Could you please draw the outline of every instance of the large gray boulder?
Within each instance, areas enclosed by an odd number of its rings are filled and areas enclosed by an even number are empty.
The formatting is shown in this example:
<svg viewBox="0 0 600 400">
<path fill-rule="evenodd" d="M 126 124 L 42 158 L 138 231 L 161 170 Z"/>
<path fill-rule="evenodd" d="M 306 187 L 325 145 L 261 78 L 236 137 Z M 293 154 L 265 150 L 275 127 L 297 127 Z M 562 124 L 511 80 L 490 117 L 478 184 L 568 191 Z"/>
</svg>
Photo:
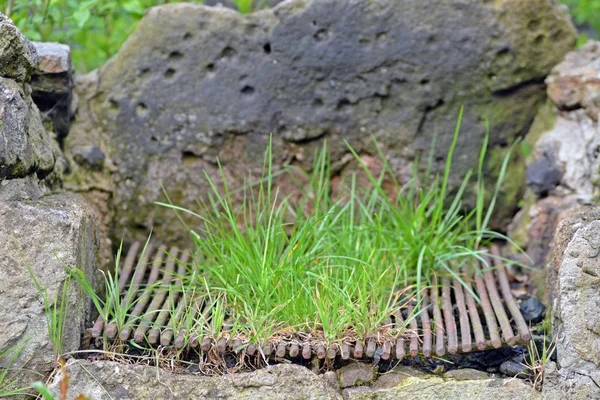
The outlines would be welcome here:
<svg viewBox="0 0 600 400">
<path fill-rule="evenodd" d="M 544 379 L 543 392 L 546 399 L 561 399 L 568 398 L 587 399 L 600 398 L 600 315 L 597 311 L 600 306 L 600 271 L 598 238 L 600 237 L 600 208 L 591 208 L 562 220 L 557 231 L 554 246 L 554 266 L 556 275 L 555 288 L 556 297 L 553 304 L 553 324 L 556 347 L 557 361 L 548 366 Z"/>
<path fill-rule="evenodd" d="M 99 268 L 97 254 L 99 237 L 94 215 L 80 195 L 64 193 L 47 196 L 37 201 L 0 201 L 0 354 L 9 349 L 21 348 L 18 358 L 14 361 L 5 357 L 0 360 L 0 367 L 10 367 L 16 370 L 16 378 L 27 384 L 32 382 L 26 378 L 40 379 L 38 375 L 27 375 L 28 370 L 42 375 L 48 373 L 55 367 L 55 349 L 50 341 L 42 294 L 35 285 L 30 273 L 34 275 L 53 305 L 56 298 L 60 299 L 63 290 L 68 290 L 68 314 L 64 315 L 65 323 L 62 352 L 78 351 L 90 300 L 76 282 L 66 285 L 68 274 L 65 267 L 77 267 L 83 269 L 91 280 Z"/>
<path fill-rule="evenodd" d="M 465 116 L 452 178 L 452 187 L 474 166 L 485 135 L 484 119 L 490 120 L 491 152 L 486 172 L 492 181 L 509 143 L 526 132 L 545 96 L 543 79 L 574 45 L 575 31 L 565 11 L 550 0 L 504 0 L 486 3 L 461 0 L 372 0 L 350 1 L 328 0 L 288 0 L 271 9 L 244 16 L 229 9 L 193 4 L 171 4 L 150 9 L 118 54 L 103 67 L 80 82 L 78 89 L 79 106 L 76 121 L 66 143 L 72 170 L 69 187 L 85 192 L 111 193 L 96 200 L 99 208 L 107 208 L 116 239 L 144 238 L 151 226 L 158 236 L 175 240 L 188 237 L 186 230 L 174 221 L 172 211 L 157 207 L 152 202 L 163 199 L 163 187 L 176 205 L 195 209 L 197 200 L 209 191 L 203 171 L 220 184 L 219 160 L 232 188 L 238 188 L 249 172 L 255 177 L 261 172 L 263 154 L 272 133 L 275 171 L 289 164 L 310 170 L 314 150 L 327 141 L 336 175 L 353 166 L 345 140 L 363 157 L 377 155 L 372 137 L 385 152 L 397 176 L 405 182 L 413 163 L 426 155 L 436 134 L 438 144 L 433 168 L 442 169 L 460 106 L 465 105 Z M 524 171 L 518 163 L 513 163 L 497 209 L 510 215 L 524 185 Z"/>
</svg>

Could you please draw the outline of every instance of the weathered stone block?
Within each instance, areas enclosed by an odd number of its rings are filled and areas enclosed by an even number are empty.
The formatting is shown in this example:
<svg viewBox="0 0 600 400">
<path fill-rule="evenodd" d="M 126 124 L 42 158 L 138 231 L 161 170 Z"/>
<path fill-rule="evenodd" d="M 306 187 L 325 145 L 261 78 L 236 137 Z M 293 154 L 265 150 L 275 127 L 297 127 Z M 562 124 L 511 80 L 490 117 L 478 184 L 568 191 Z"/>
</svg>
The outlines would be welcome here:
<svg viewBox="0 0 600 400">
<path fill-rule="evenodd" d="M 550 368 L 545 378 L 543 389 L 545 398 L 551 399 L 566 398 L 600 398 L 600 321 L 597 310 L 600 306 L 600 247 L 597 242 L 600 235 L 600 209 L 594 208 L 579 213 L 563 220 L 560 224 L 556 235 L 554 265 L 556 269 L 556 297 L 553 304 L 553 323 L 557 354 L 556 368 Z"/>
<path fill-rule="evenodd" d="M 12 79 L 22 83 L 28 81 L 32 71 L 37 65 L 37 55 L 34 47 L 30 41 L 23 35 L 9 18 L 0 13 L 0 76 Z"/>
<path fill-rule="evenodd" d="M 49 43 L 33 42 L 37 52 L 39 61 L 38 66 L 33 72 L 31 80 L 32 98 L 44 116 L 51 121 L 53 130 L 59 139 L 66 137 L 69 131 L 72 117 L 71 104 L 74 83 L 70 47 L 59 43 Z"/>
<path fill-rule="evenodd" d="M 82 268 L 91 279 L 99 268 L 97 260 L 98 238 L 95 216 L 89 211 L 89 207 L 80 195 L 64 193 L 47 196 L 35 201 L 0 201 L 0 352 L 19 346 L 23 346 L 20 356 L 11 367 L 24 369 L 17 372 L 17 377 L 27 382 L 27 371 L 32 370 L 42 374 L 50 372 L 55 366 L 54 348 L 50 342 L 42 296 L 36 288 L 28 270 L 33 274 L 52 300 L 62 293 L 68 274 L 65 267 L 74 266 Z M 64 353 L 78 350 L 90 301 L 74 281 L 69 290 L 68 311 L 62 344 Z M 0 362 L 4 367 L 9 360 L 3 359 Z"/>
</svg>

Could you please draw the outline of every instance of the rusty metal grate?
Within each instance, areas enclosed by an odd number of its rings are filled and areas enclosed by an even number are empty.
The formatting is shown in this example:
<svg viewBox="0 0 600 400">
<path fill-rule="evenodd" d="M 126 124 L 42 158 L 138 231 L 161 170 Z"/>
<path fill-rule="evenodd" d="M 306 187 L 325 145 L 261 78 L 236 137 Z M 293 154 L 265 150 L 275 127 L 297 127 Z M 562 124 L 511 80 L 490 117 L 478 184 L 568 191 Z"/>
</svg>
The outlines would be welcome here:
<svg viewBox="0 0 600 400">
<path fill-rule="evenodd" d="M 237 353 L 243 348 L 244 355 L 281 358 L 326 359 L 387 359 L 409 357 L 466 353 L 502 347 L 527 342 L 531 339 L 531 333 L 512 294 L 505 268 L 484 268 L 482 274 L 477 274 L 465 283 L 480 298 L 480 304 L 457 280 L 443 279 L 437 289 L 424 290 L 420 310 L 414 310 L 415 304 L 410 304 L 385 320 L 384 325 L 403 329 L 405 333 L 392 341 L 380 340 L 376 337 L 369 338 L 364 342 L 357 341 L 335 344 L 328 348 L 323 344 L 310 339 L 310 335 L 293 334 L 282 337 L 259 348 L 251 343 L 243 343 L 240 339 L 228 340 L 226 335 L 216 343 L 211 339 L 191 335 L 189 346 L 207 352 L 213 350 L 222 355 L 229 351 Z M 123 307 L 127 300 L 124 294 L 129 286 L 140 289 L 135 299 L 128 299 L 135 302 L 126 328 L 118 332 L 115 324 L 108 324 L 99 316 L 90 332 L 98 340 L 104 337 L 111 341 L 117 339 L 153 345 L 172 346 L 180 349 L 184 346 L 186 331 L 174 332 L 171 315 L 182 315 L 184 293 L 173 291 L 169 292 L 165 283 L 169 282 L 171 287 L 178 288 L 181 283 L 180 278 L 185 272 L 185 264 L 190 260 L 190 252 L 164 246 L 149 247 L 142 256 L 140 243 L 135 242 L 130 248 L 125 259 L 121 264 L 118 284 Z M 206 314 L 211 310 L 202 310 L 202 305 L 195 304 L 196 312 Z M 494 246 L 491 250 L 496 256 L 499 250 Z M 169 311 L 176 304 L 176 314 Z M 163 285 L 152 285 L 162 280 Z"/>
</svg>

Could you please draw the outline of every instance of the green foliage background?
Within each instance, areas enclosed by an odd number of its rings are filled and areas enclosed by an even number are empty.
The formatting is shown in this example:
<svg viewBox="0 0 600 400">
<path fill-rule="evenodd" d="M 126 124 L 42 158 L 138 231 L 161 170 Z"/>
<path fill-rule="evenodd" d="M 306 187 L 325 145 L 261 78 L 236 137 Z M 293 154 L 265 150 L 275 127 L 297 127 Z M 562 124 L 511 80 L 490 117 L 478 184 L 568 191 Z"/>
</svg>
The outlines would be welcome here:
<svg viewBox="0 0 600 400">
<path fill-rule="evenodd" d="M 180 0 L 41 0 L 0 0 L 0 11 L 8 15 L 29 39 L 39 41 L 59 42 L 69 44 L 72 48 L 72 56 L 76 70 L 80 72 L 89 71 L 98 67 L 118 51 L 120 47 L 133 30 L 148 8 L 163 4 L 181 2 Z M 240 12 L 247 13 L 267 5 L 266 0 L 233 0 Z M 204 0 L 186 0 L 195 3 L 202 3 Z"/>
<path fill-rule="evenodd" d="M 77 71 L 84 72 L 98 67 L 118 51 L 122 44 L 135 28 L 147 9 L 153 6 L 169 3 L 180 2 L 180 0 L 9 0 L 0 0 L 0 11 L 9 15 L 25 35 L 32 40 L 60 42 L 68 44 L 72 47 L 73 60 Z M 600 33 L 600 0 L 560 0 L 563 4 L 567 5 L 577 24 L 587 26 Z M 268 6 L 269 0 L 232 0 L 237 5 L 239 12 L 246 13 Z M 586 41 L 589 35 L 584 32 L 580 38 L 580 44 Z M 188 0 L 189 2 L 202 3 L 204 0 Z"/>
</svg>

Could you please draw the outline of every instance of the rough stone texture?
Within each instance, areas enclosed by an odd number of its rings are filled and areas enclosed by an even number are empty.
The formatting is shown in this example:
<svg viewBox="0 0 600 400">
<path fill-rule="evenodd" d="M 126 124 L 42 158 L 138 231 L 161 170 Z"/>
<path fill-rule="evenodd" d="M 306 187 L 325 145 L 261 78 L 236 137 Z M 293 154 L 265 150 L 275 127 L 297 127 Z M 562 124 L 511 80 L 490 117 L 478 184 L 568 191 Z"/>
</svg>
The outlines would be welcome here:
<svg viewBox="0 0 600 400">
<path fill-rule="evenodd" d="M 111 399 L 146 399 L 150 398 L 171 399 L 179 398 L 194 399 L 218 398 L 223 399 L 398 399 L 406 398 L 415 399 L 450 399 L 459 398 L 468 400 L 492 398 L 501 400 L 508 399 L 541 399 L 541 394 L 519 379 L 498 379 L 477 377 L 476 380 L 457 380 L 428 375 L 407 367 L 402 367 L 397 371 L 384 375 L 371 387 L 366 386 L 347 388 L 340 392 L 324 378 L 301 366 L 281 364 L 249 373 L 210 377 L 191 375 L 180 375 L 142 365 L 125 365 L 106 361 L 92 362 L 77 360 L 71 360 L 66 368 L 70 378 L 69 399 L 79 394 L 86 394 L 94 400 Z M 56 393 L 60 374 L 51 386 L 51 390 Z"/>
<path fill-rule="evenodd" d="M 245 16 L 228 9 L 192 4 L 170 4 L 149 10 L 137 29 L 114 58 L 82 82 L 77 90 L 79 102 L 76 121 L 66 143 L 68 150 L 96 147 L 105 155 L 101 173 L 99 163 L 69 155 L 73 173 L 69 186 L 81 191 L 95 191 L 112 199 L 108 207 L 97 200 L 98 208 L 106 207 L 109 214 L 114 214 L 113 238 L 144 238 L 151 226 L 159 237 L 187 238 L 188 232 L 173 221 L 172 211 L 154 206 L 153 201 L 164 200 L 162 187 L 177 205 L 196 209 L 195 200 L 205 195 L 209 188 L 202 178 L 204 169 L 220 185 L 217 158 L 232 187 L 239 187 L 245 175 L 260 173 L 264 151 L 272 132 L 275 171 L 289 164 L 309 169 L 314 151 L 327 139 L 336 175 L 355 164 L 344 143 L 346 139 L 362 157 L 376 155 L 371 135 L 383 149 L 397 175 L 402 178 L 418 157 L 428 153 L 434 135 L 438 135 L 434 171 L 443 166 L 460 105 L 466 106 L 458 154 L 454 165 L 453 186 L 474 165 L 485 134 L 482 118 L 490 119 L 492 154 L 487 171 L 492 180 L 505 151 L 505 145 L 526 132 L 545 97 L 543 79 L 574 43 L 575 33 L 563 9 L 550 0 L 503 0 L 473 3 L 465 0 L 374 1 L 288 0 L 271 9 Z M 511 214 L 524 182 L 524 168 L 514 163 L 497 210 Z"/>
<path fill-rule="evenodd" d="M 26 370 L 44 374 L 54 369 L 54 350 L 49 340 L 42 297 L 36 288 L 28 272 L 28 267 L 52 300 L 63 290 L 67 276 L 65 266 L 76 266 L 83 269 L 90 278 L 98 268 L 97 257 L 98 238 L 94 215 L 89 212 L 89 208 L 80 195 L 67 193 L 48 196 L 36 201 L 0 201 L 0 353 L 16 346 L 24 346 L 19 357 L 13 365 L 4 365 L 10 360 L 0 359 L 3 367 L 23 368 L 16 377 L 28 384 Z M 81 288 L 73 282 L 70 291 L 63 344 L 65 352 L 78 350 L 86 312 L 89 302 Z M 39 375 L 32 378 L 39 381 Z"/>
<path fill-rule="evenodd" d="M 405 378 L 394 387 L 386 389 L 372 389 L 364 387 L 345 389 L 343 393 L 345 400 L 368 400 L 407 399 L 423 400 L 434 399 L 460 399 L 465 400 L 494 399 L 498 400 L 531 399 L 542 399 L 541 394 L 521 380 L 517 379 L 498 379 L 460 380 L 460 381 L 433 376 L 423 377 L 405 377 Z"/>
<path fill-rule="evenodd" d="M 24 82 L 28 80 L 33 69 L 37 64 L 37 55 L 34 47 L 16 27 L 12 21 L 0 12 L 0 76 L 12 79 L 18 82 Z"/>
<path fill-rule="evenodd" d="M 343 367 L 337 371 L 339 384 L 341 388 L 345 388 L 353 386 L 358 386 L 369 385 L 375 380 L 377 371 L 375 366 L 373 364 L 369 364 L 357 362 Z"/>
<path fill-rule="evenodd" d="M 60 140 L 68 134 L 72 117 L 71 105 L 72 97 L 72 91 L 74 84 L 70 47 L 63 44 L 34 42 L 39 61 L 38 66 L 33 72 L 31 80 L 32 98 L 42 113 L 45 119 L 51 120 L 51 126 L 56 135 Z"/>
<path fill-rule="evenodd" d="M 157 399 L 264 399 L 268 400 L 279 399 L 341 399 L 340 395 L 321 378 L 304 367 L 281 364 L 254 372 L 212 377 L 213 378 L 191 375 L 177 375 L 151 367 L 140 365 L 124 365 L 111 362 L 97 362 L 93 363 L 75 360 L 69 363 L 67 371 L 70 377 L 69 398 L 73 398 L 82 392 L 94 400 L 115 399 L 127 400 L 156 398 Z M 56 393 L 56 382 L 52 390 Z"/>
<path fill-rule="evenodd" d="M 546 80 L 550 103 L 541 109 L 528 135 L 528 142 L 531 143 L 533 152 L 528 161 L 528 183 L 531 189 L 526 195 L 526 204 L 512 223 L 509 232 L 521 246 L 526 247 L 529 254 L 538 266 L 544 265 L 550 249 L 550 243 L 561 213 L 571 208 L 592 202 L 599 195 L 600 169 L 600 129 L 598 120 L 600 92 L 600 42 L 590 42 L 579 49 L 568 54 L 563 62 L 556 66 Z"/>
<path fill-rule="evenodd" d="M 220 6 L 227 7 L 232 9 L 237 10 L 238 8 L 232 0 L 205 0 L 203 4 L 213 6 Z M 273 7 L 282 2 L 284 0 L 259 0 L 254 2 L 255 4 L 255 9 L 260 9 L 268 7 Z"/>
<path fill-rule="evenodd" d="M 7 179 L 20 178 L 36 173 L 42 177 L 49 174 L 54 168 L 56 159 L 56 147 L 45 130 L 38 110 L 27 91 L 29 86 L 23 86 L 12 80 L 0 77 L 0 143 L 0 181 Z"/>
<path fill-rule="evenodd" d="M 565 219 L 560 224 L 555 241 L 556 245 L 554 262 L 557 276 L 557 292 L 553 307 L 553 324 L 557 350 L 557 368 L 549 371 L 544 383 L 544 394 L 548 393 L 547 398 L 600 398 L 600 315 L 596 311 L 600 306 L 600 271 L 598 239 L 600 235 L 600 209 L 593 208 Z"/>
<path fill-rule="evenodd" d="M 37 54 L 34 47 L 17 29 L 10 20 L 0 14 L 0 198 L 15 197 L 15 193 L 31 195 L 40 195 L 46 193 L 50 187 L 56 186 L 63 168 L 62 153 L 43 126 L 40 113 L 31 97 L 31 89 L 28 82 L 31 72 L 37 65 Z M 38 179 L 28 179 L 33 175 Z"/>
</svg>

